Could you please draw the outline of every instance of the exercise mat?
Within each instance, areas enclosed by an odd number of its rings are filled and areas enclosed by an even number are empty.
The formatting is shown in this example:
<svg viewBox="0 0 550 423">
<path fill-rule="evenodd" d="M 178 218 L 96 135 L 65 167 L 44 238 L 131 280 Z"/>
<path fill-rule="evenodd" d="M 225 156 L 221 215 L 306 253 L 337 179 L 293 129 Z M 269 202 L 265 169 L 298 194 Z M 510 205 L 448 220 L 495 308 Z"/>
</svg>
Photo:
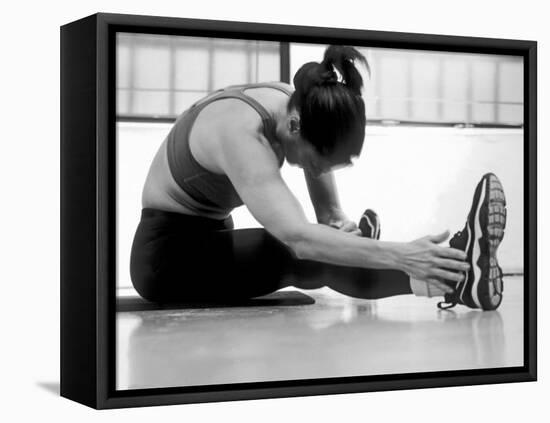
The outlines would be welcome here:
<svg viewBox="0 0 550 423">
<path fill-rule="evenodd" d="M 116 301 L 116 308 L 117 312 L 147 311 L 152 310 L 166 310 L 215 308 L 238 307 L 292 306 L 310 305 L 316 303 L 313 298 L 301 292 L 292 290 L 293 291 L 278 291 L 268 295 L 249 299 L 220 301 L 214 302 L 188 302 L 169 304 L 160 304 L 148 301 L 138 296 L 124 297 L 118 297 Z"/>
</svg>

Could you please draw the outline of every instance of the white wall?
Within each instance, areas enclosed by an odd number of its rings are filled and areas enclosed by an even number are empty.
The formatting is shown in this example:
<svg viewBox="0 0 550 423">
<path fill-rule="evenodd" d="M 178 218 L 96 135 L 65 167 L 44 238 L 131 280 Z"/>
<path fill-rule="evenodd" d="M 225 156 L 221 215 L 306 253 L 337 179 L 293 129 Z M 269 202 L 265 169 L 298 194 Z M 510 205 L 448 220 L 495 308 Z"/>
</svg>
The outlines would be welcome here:
<svg viewBox="0 0 550 423">
<path fill-rule="evenodd" d="M 405 241 L 447 229 L 453 232 L 462 228 L 469 210 L 474 189 L 481 176 L 490 171 L 498 175 L 504 186 L 508 203 L 508 222 L 506 234 L 499 253 L 504 272 L 522 272 L 523 265 L 523 131 L 506 129 L 481 129 L 373 127 L 368 126 L 362 154 L 352 167 L 337 171 L 337 179 L 342 206 L 349 217 L 357 221 L 367 207 L 375 209 L 382 219 L 382 240 Z M 141 191 L 151 159 L 171 126 L 166 124 L 119 123 L 118 128 L 118 154 L 117 158 L 118 196 L 117 238 L 118 242 L 118 286 L 124 287 L 130 286 L 128 267 L 131 244 L 141 208 Z M 282 172 L 285 180 L 304 208 L 309 219 L 314 222 L 315 217 L 301 169 L 284 164 Z M 244 205 L 232 212 L 236 228 L 260 226 Z"/>
<path fill-rule="evenodd" d="M 549 126 L 544 118 L 550 114 L 550 38 L 545 1 L 531 0 L 511 3 L 471 0 L 448 2 L 436 0 L 358 2 L 349 0 L 308 2 L 280 0 L 269 8 L 261 2 L 208 0 L 189 2 L 130 0 L 96 0 L 44 2 L 23 0 L 3 3 L 4 22 L 0 28 L 2 44 L 2 132 L 0 177 L 4 205 L 1 243 L 2 255 L 2 318 L 0 322 L 3 337 L 2 360 L 2 393 L 7 396 L 2 409 L 5 419 L 13 421 L 33 421 L 51 418 L 84 422 L 196 421 L 255 422 L 260 418 L 265 422 L 337 422 L 348 420 L 428 423 L 478 421 L 506 422 L 543 421 L 548 414 L 547 398 L 550 387 L 550 367 L 545 359 L 549 353 L 550 292 L 548 288 L 549 268 L 544 265 L 550 253 L 550 228 L 545 217 L 550 214 Z M 539 40 L 539 275 L 539 382 L 295 398 L 191 405 L 97 412 L 53 395 L 59 379 L 59 26 L 98 11 L 257 22 L 506 38 Z"/>
</svg>

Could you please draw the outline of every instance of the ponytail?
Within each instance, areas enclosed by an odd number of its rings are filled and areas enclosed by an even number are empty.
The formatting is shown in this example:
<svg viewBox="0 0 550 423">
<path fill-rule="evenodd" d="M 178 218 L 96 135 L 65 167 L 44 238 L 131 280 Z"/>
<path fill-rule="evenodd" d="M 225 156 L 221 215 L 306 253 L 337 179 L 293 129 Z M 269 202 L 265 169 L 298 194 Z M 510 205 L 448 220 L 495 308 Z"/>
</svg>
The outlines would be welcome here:
<svg viewBox="0 0 550 423">
<path fill-rule="evenodd" d="M 293 79 L 294 86 L 303 95 L 308 92 L 315 86 L 328 86 L 337 84 L 339 82 L 356 95 L 361 95 L 361 90 L 363 86 L 363 80 L 353 61 L 358 60 L 364 64 L 370 74 L 370 68 L 364 56 L 353 47 L 345 46 L 335 46 L 331 45 L 325 51 L 322 63 L 314 62 L 307 63 L 300 68 Z M 342 77 L 340 81 L 335 69 L 339 72 Z"/>
<path fill-rule="evenodd" d="M 336 68 L 342 76 L 342 83 L 350 90 L 357 95 L 361 95 L 361 90 L 363 86 L 363 79 L 356 67 L 354 61 L 359 59 L 367 69 L 370 74 L 370 68 L 364 56 L 353 47 L 345 46 L 330 46 L 325 50 L 324 58 L 320 65 L 326 69 L 325 74 L 335 74 L 331 67 Z"/>
</svg>

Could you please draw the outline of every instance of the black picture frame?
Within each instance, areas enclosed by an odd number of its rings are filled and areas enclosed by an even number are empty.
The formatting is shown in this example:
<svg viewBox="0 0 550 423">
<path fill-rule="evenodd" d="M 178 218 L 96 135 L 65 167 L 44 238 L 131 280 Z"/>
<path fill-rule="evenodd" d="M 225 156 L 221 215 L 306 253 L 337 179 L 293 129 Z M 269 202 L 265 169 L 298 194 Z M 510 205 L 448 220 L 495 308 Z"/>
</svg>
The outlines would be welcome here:
<svg viewBox="0 0 550 423">
<path fill-rule="evenodd" d="M 537 380 L 536 315 L 537 276 L 536 261 L 537 239 L 537 43 L 529 41 L 343 29 L 98 13 L 61 27 L 61 342 L 61 396 L 98 409 L 110 408 L 345 393 L 528 381 Z M 117 32 L 128 32 L 250 39 L 271 41 L 358 45 L 376 47 L 496 54 L 522 56 L 524 60 L 524 224 L 525 243 L 524 366 L 505 368 L 305 380 L 117 391 L 114 384 L 115 366 L 115 234 L 115 36 Z M 283 53 L 281 60 L 289 60 Z"/>
</svg>

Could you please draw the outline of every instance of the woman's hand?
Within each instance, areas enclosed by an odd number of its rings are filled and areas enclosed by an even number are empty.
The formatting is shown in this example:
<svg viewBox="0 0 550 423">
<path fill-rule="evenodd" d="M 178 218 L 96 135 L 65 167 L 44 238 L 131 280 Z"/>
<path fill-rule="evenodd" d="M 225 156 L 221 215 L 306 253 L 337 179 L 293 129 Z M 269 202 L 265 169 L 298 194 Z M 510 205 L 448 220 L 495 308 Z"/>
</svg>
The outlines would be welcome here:
<svg viewBox="0 0 550 423">
<path fill-rule="evenodd" d="M 400 268 L 414 278 L 434 285 L 449 293 L 454 291 L 442 282 L 449 281 L 457 283 L 462 281 L 464 277 L 463 272 L 467 272 L 470 266 L 463 261 L 467 258 L 466 253 L 460 250 L 448 247 L 444 247 L 437 245 L 449 238 L 449 230 L 440 234 L 424 237 L 403 245 L 400 256 Z"/>
<path fill-rule="evenodd" d="M 355 222 L 351 220 L 340 210 L 333 210 L 330 215 L 326 217 L 322 223 L 342 231 L 347 232 L 354 235 L 362 236 L 362 233 L 358 226 Z"/>
</svg>

